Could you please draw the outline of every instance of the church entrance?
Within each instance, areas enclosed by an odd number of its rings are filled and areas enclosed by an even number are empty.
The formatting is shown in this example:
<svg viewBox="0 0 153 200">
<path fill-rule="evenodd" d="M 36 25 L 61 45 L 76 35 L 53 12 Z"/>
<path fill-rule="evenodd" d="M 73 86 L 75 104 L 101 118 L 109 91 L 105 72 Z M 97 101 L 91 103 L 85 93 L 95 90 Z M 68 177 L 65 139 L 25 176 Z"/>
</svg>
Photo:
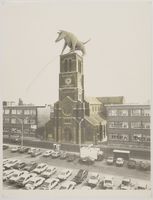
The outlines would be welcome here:
<svg viewBox="0 0 153 200">
<path fill-rule="evenodd" d="M 70 128 L 65 128 L 64 131 L 62 140 L 65 142 L 71 142 L 73 138 L 72 137 L 72 133 Z"/>
</svg>

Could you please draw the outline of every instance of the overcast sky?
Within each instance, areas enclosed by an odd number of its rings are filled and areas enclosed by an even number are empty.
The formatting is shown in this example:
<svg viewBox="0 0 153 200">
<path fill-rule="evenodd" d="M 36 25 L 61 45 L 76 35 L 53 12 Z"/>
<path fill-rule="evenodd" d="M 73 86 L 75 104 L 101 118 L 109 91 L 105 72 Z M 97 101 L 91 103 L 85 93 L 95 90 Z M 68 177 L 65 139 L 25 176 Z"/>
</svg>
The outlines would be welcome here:
<svg viewBox="0 0 153 200">
<path fill-rule="evenodd" d="M 17 101 L 20 96 L 26 103 L 33 103 L 39 105 L 46 104 L 52 104 L 58 100 L 59 57 L 63 46 L 64 41 L 54 43 L 57 36 L 57 31 L 61 29 L 73 32 L 81 41 L 85 41 L 91 38 L 91 40 L 86 46 L 87 53 L 84 59 L 85 93 L 86 96 L 125 96 L 126 103 L 145 103 L 150 99 L 151 83 L 151 3 L 124 3 L 106 3 L 72 3 L 62 4 L 57 3 L 43 4 L 15 4 L 11 5 L 5 4 L 1 7 L 0 17 L 1 31 L 2 57 L 1 61 L 1 76 L 2 94 L 3 100 L 10 100 Z"/>
</svg>

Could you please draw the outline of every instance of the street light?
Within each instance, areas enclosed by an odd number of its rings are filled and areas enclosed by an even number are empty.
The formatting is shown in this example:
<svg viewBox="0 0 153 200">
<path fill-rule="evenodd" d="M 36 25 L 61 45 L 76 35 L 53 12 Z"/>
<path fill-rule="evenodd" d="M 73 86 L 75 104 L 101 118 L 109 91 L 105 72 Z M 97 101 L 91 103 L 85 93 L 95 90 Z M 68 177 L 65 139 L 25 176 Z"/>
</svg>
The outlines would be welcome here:
<svg viewBox="0 0 153 200">
<path fill-rule="evenodd" d="M 14 116 L 12 117 L 16 119 L 20 122 L 21 126 L 22 137 L 21 140 L 21 146 L 23 146 L 23 136 L 24 132 L 23 134 L 24 130 L 24 119 L 23 118 L 19 118 Z M 25 119 L 27 119 L 26 117 Z"/>
</svg>

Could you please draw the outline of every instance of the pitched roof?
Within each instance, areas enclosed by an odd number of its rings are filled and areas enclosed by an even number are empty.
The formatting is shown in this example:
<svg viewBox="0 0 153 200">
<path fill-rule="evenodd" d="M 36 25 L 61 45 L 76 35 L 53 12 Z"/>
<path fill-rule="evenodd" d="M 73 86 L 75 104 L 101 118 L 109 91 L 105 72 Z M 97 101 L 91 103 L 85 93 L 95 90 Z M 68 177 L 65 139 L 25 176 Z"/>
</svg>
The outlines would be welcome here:
<svg viewBox="0 0 153 200">
<path fill-rule="evenodd" d="M 86 101 L 91 104 L 101 104 L 101 102 L 95 97 L 85 97 L 85 101 Z"/>
<path fill-rule="evenodd" d="M 124 102 L 124 97 L 122 96 L 115 96 L 113 97 L 97 97 L 97 98 L 101 103 L 106 104 L 123 104 Z"/>
<path fill-rule="evenodd" d="M 85 116 L 85 120 L 86 120 L 90 123 L 94 125 L 98 125 L 103 122 L 105 122 L 105 120 L 98 115 L 91 115 L 89 116 Z"/>
</svg>

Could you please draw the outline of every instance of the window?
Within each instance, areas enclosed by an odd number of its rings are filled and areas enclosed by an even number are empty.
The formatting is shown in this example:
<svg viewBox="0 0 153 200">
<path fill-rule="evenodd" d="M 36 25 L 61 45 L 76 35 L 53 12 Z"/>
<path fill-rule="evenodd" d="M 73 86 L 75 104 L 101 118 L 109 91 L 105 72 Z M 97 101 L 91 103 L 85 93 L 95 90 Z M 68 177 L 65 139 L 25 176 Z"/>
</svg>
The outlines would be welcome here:
<svg viewBox="0 0 153 200">
<path fill-rule="evenodd" d="M 5 109 L 4 112 L 5 114 L 9 114 L 10 112 L 10 110 L 9 109 Z"/>
<path fill-rule="evenodd" d="M 68 70 L 68 63 L 66 59 L 64 62 L 64 72 L 67 72 Z"/>
<path fill-rule="evenodd" d="M 21 115 L 22 114 L 22 110 L 17 110 L 17 114 Z"/>
<path fill-rule="evenodd" d="M 24 113 L 25 115 L 29 115 L 30 114 L 30 110 L 24 110 Z"/>
<path fill-rule="evenodd" d="M 34 108 L 32 111 L 32 115 L 36 115 L 36 110 Z"/>
<path fill-rule="evenodd" d="M 150 109 L 143 109 L 142 111 L 142 115 L 145 116 L 150 116 Z"/>
<path fill-rule="evenodd" d="M 128 122 L 109 122 L 109 128 L 128 128 Z"/>
<path fill-rule="evenodd" d="M 117 140 L 118 134 L 110 134 L 109 137 L 110 140 Z"/>
<path fill-rule="evenodd" d="M 131 116 L 141 116 L 141 110 L 139 109 L 135 109 L 131 110 Z"/>
<path fill-rule="evenodd" d="M 81 62 L 82 61 L 78 60 L 78 72 L 82 73 L 81 72 Z"/>
<path fill-rule="evenodd" d="M 12 124 L 16 124 L 16 121 L 18 121 L 14 118 L 12 118 L 11 121 Z"/>
<path fill-rule="evenodd" d="M 142 125 L 143 128 L 146 129 L 150 129 L 150 123 L 148 122 L 143 122 Z"/>
<path fill-rule="evenodd" d="M 15 110 L 14 108 L 12 111 L 12 114 L 16 114 L 17 112 L 16 108 Z"/>
<path fill-rule="evenodd" d="M 128 110 L 118 110 L 118 116 L 128 116 Z"/>
<path fill-rule="evenodd" d="M 142 141 L 141 140 L 142 135 L 140 134 L 134 134 L 133 137 L 133 141 L 138 142 Z"/>
<path fill-rule="evenodd" d="M 9 118 L 4 118 L 4 123 L 9 123 Z"/>
<path fill-rule="evenodd" d="M 142 128 L 141 123 L 142 122 L 131 122 L 131 128 L 136 129 Z"/>
<path fill-rule="evenodd" d="M 28 119 L 24 119 L 24 124 L 29 124 L 29 120 Z"/>
<path fill-rule="evenodd" d="M 30 124 L 35 124 L 37 122 L 33 119 L 31 119 L 30 122 Z"/>
<path fill-rule="evenodd" d="M 117 110 L 109 110 L 108 113 L 109 116 L 117 116 Z"/>
<path fill-rule="evenodd" d="M 69 63 L 69 67 L 68 71 L 72 71 L 72 62 L 70 58 Z"/>
</svg>

